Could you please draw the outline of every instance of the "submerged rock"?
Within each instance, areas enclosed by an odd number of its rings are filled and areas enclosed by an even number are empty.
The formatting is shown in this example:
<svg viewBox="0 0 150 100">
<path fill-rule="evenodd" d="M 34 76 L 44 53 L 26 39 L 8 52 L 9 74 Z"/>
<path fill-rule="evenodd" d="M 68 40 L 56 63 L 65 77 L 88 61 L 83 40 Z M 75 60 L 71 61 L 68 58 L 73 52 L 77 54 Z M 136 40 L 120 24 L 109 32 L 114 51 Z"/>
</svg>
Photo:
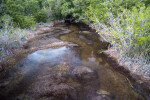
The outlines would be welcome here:
<svg viewBox="0 0 150 100">
<path fill-rule="evenodd" d="M 45 97 L 49 97 L 50 100 L 52 99 L 50 98 L 54 98 L 51 100 L 77 100 L 76 97 L 77 99 L 77 94 L 74 88 L 67 85 L 67 84 L 62 83 L 58 85 L 55 85 L 51 86 L 50 90 L 48 90 L 50 91 L 41 95 L 41 98 Z"/>
<path fill-rule="evenodd" d="M 93 73 L 93 72 L 90 68 L 82 66 L 78 66 L 71 72 L 75 75 L 82 75 L 88 73 Z"/>
<path fill-rule="evenodd" d="M 97 93 L 100 94 L 106 95 L 110 95 L 110 93 L 104 90 L 98 90 Z"/>
<path fill-rule="evenodd" d="M 94 86 L 95 87 L 97 83 L 96 80 L 97 82 L 97 76 L 95 72 L 91 69 L 87 67 L 83 66 L 78 66 L 74 68 L 72 72 L 74 78 L 82 83 L 86 86 L 87 85 Z"/>
<path fill-rule="evenodd" d="M 96 96 L 89 100 L 115 100 L 110 97 L 111 96 L 106 95 L 98 95 L 100 96 Z"/>
<path fill-rule="evenodd" d="M 81 31 L 81 33 L 86 34 L 90 34 L 92 32 L 88 31 Z"/>
</svg>

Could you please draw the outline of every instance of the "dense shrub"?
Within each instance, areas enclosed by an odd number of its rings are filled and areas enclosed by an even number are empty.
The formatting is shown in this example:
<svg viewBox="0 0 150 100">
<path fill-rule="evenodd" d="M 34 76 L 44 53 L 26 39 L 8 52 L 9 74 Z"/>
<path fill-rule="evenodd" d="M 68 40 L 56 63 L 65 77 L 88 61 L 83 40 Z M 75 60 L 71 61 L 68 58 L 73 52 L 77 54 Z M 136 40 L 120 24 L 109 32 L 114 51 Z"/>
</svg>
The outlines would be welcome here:
<svg viewBox="0 0 150 100">
<path fill-rule="evenodd" d="M 29 28 L 33 27 L 36 22 L 35 21 L 34 17 L 32 16 L 28 16 L 16 15 L 15 17 L 14 15 L 14 20 L 13 21 L 15 22 L 14 26 L 20 26 L 22 28 Z"/>
<path fill-rule="evenodd" d="M 115 0 L 101 1 L 97 1 L 99 2 L 98 4 L 96 0 L 92 2 L 91 2 L 90 6 L 87 7 L 87 9 L 83 15 L 84 16 L 84 20 L 89 23 L 91 20 L 95 27 L 99 28 L 99 29 L 103 28 L 107 33 L 111 33 L 110 34 L 107 38 L 117 49 L 118 50 L 120 50 L 122 54 L 128 56 L 132 58 L 141 59 L 145 59 L 145 62 L 148 63 L 150 62 L 149 59 L 150 61 L 149 53 L 150 55 L 150 5 L 150 1 L 146 0 L 140 0 L 142 1 L 134 0 L 133 1 L 129 0 L 124 1 L 120 0 L 114 1 Z M 146 2 L 147 4 L 144 3 Z"/>
<path fill-rule="evenodd" d="M 34 16 L 36 20 L 36 22 L 46 22 L 48 17 L 46 12 L 43 8 L 43 10 L 41 10 L 35 14 L 34 15 Z"/>
<path fill-rule="evenodd" d="M 52 14 L 55 19 L 60 19 L 64 18 L 68 15 L 71 15 L 75 17 L 79 16 L 77 17 L 82 17 L 83 14 L 85 9 L 87 8 L 90 3 L 90 0 L 48 0 L 49 5 L 50 4 L 49 6 L 52 11 Z"/>
<path fill-rule="evenodd" d="M 4 10 L 4 1 L 2 0 L 0 2 L 0 18 L 3 14 Z"/>
<path fill-rule="evenodd" d="M 1 61 L 3 57 L 6 56 L 10 55 L 11 53 L 11 48 L 17 47 L 21 45 L 22 42 L 21 39 L 26 37 L 26 31 L 19 28 L 14 28 L 12 24 L 12 19 L 11 17 L 7 15 L 6 17 L 6 14 L 3 18 L 3 26 L 0 30 L 0 59 Z M 0 22 L 2 22 L 1 19 Z"/>
<path fill-rule="evenodd" d="M 118 17 L 116 18 L 112 16 L 109 16 L 109 22 L 111 26 L 110 28 L 109 28 L 112 35 L 111 40 L 112 38 L 114 43 L 115 42 L 115 45 L 122 51 L 124 51 L 124 53 L 130 55 L 135 55 L 136 53 L 136 57 L 146 56 L 150 56 L 148 54 L 150 51 L 150 7 L 146 8 L 144 7 L 146 6 L 143 6 L 139 8 L 135 7 L 131 10 L 128 10 L 124 9 L 122 13 L 118 14 Z M 117 40 L 119 40 L 120 41 L 115 41 Z"/>
<path fill-rule="evenodd" d="M 1 20 L 0 27 L 4 29 L 5 26 L 19 26 L 22 28 L 30 28 L 37 22 L 45 22 L 49 19 L 51 20 L 62 19 L 66 17 L 67 15 L 71 15 L 75 17 L 79 17 L 79 20 L 83 20 L 85 22 L 89 24 L 93 24 L 98 30 L 102 28 L 108 33 L 110 33 L 110 36 L 106 38 L 119 50 L 125 55 L 127 56 L 140 58 L 145 59 L 150 59 L 149 57 L 150 51 L 150 1 L 148 0 L 1 0 L 0 3 L 0 16 Z M 9 25 L 5 25 L 6 19 L 4 22 L 3 17 L 4 19 L 7 15 L 11 21 L 7 24 Z"/>
<path fill-rule="evenodd" d="M 4 0 L 0 1 L 0 8 L 3 8 L 1 9 L 0 10 L 0 14 L 3 15 L 7 14 L 8 15 L 12 17 L 14 24 L 14 26 L 18 26 L 18 25 L 22 28 L 28 28 L 32 27 L 34 23 L 44 21 L 42 22 L 46 22 L 47 15 L 45 9 L 44 11 L 45 7 L 49 4 L 48 3 L 47 1 L 39 0 L 11 0 L 3 1 Z M 1 19 L 1 15 L 0 17 Z"/>
</svg>

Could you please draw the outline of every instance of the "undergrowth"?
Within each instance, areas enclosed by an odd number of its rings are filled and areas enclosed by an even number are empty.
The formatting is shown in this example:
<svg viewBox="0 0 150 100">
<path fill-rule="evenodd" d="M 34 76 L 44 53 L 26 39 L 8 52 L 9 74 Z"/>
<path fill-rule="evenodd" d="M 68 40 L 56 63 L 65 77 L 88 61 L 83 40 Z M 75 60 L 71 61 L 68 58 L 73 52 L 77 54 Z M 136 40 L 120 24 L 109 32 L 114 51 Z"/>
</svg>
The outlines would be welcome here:
<svg viewBox="0 0 150 100">
<path fill-rule="evenodd" d="M 134 6 L 129 7 L 127 6 L 124 7 L 119 4 L 118 5 L 118 6 L 114 3 L 117 3 L 117 2 L 110 3 L 112 2 L 105 2 L 97 4 L 94 3 L 96 2 L 92 2 L 87 8 L 83 16 L 84 16 L 83 20 L 89 24 L 93 24 L 93 25 L 97 30 L 101 36 L 105 38 L 105 40 L 109 41 L 117 51 L 120 51 L 123 60 L 132 60 L 132 61 L 141 65 L 150 65 L 150 6 L 145 6 L 145 4 L 141 3 L 141 2 Z M 104 29 L 104 31 L 103 32 L 99 31 L 101 30 Z M 116 10 L 116 5 L 119 8 L 117 9 Z M 106 36 L 103 35 L 107 35 L 105 33 L 109 34 Z M 108 1 L 113 1 L 111 0 L 110 0 Z"/>
<path fill-rule="evenodd" d="M 1 29 L 0 30 L 0 60 L 2 60 L 2 58 L 11 54 L 12 53 L 11 49 L 21 46 L 23 42 L 25 39 L 26 35 L 26 31 L 17 27 L 13 27 L 12 23 L 11 22 L 11 18 L 9 16 L 5 16 L 5 20 L 3 20 L 3 25 Z"/>
</svg>

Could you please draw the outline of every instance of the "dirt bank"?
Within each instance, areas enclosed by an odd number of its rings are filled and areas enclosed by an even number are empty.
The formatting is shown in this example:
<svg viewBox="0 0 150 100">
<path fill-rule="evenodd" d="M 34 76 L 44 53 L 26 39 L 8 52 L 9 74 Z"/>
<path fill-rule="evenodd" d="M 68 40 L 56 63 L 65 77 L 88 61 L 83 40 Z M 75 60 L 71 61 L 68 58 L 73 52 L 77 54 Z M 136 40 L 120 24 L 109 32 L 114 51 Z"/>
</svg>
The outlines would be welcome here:
<svg viewBox="0 0 150 100">
<path fill-rule="evenodd" d="M 145 67 L 144 69 L 140 68 L 137 67 L 140 66 L 136 64 L 130 61 L 131 62 L 126 61 L 122 63 L 120 60 L 121 59 L 121 55 L 120 52 L 117 51 L 111 48 L 109 48 L 109 49 L 103 52 L 102 55 L 106 57 L 108 62 L 117 70 L 125 75 L 133 82 L 134 82 L 135 86 L 134 84 L 133 87 L 137 88 L 138 91 L 142 93 L 148 98 L 150 98 L 150 76 L 145 76 L 145 74 L 143 73 L 139 73 L 141 72 L 138 72 L 142 70 L 140 69 L 145 70 Z M 127 64 L 131 63 L 130 66 Z M 149 73 L 148 70 L 147 72 Z"/>
</svg>

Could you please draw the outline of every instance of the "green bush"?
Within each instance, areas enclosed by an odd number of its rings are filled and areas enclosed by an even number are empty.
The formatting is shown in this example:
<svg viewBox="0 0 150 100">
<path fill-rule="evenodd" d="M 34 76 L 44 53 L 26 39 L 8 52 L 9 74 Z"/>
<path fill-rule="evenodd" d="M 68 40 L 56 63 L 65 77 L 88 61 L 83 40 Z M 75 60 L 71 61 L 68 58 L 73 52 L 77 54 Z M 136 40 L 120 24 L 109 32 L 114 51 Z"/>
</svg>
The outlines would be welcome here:
<svg viewBox="0 0 150 100">
<path fill-rule="evenodd" d="M 114 17 L 109 20 L 111 27 L 110 26 L 111 33 L 113 36 L 114 41 L 119 39 L 119 41 L 116 41 L 116 44 L 119 49 L 120 46 L 120 50 L 124 51 L 124 53 L 131 55 L 137 54 L 139 56 L 147 56 L 150 51 L 150 32 L 150 7 L 140 6 L 142 7 L 135 7 L 131 10 L 124 9 L 122 13 L 118 14 L 118 17 L 116 18 Z"/>
<path fill-rule="evenodd" d="M 54 19 L 62 19 L 66 17 L 67 15 L 71 15 L 75 17 L 82 17 L 82 14 L 83 16 L 85 10 L 88 6 L 90 4 L 90 0 L 48 0 L 49 5 L 50 4 L 49 6 L 52 11 L 52 16 L 53 14 Z"/>
<path fill-rule="evenodd" d="M 93 25 L 100 29 L 102 28 L 109 33 L 110 33 L 110 36 L 107 36 L 107 39 L 119 50 L 124 54 L 127 56 L 133 57 L 140 58 L 144 59 L 148 61 L 149 60 L 150 48 L 150 5 L 150 1 L 146 0 L 140 0 L 142 1 L 134 0 L 128 0 L 124 1 L 120 0 L 115 1 L 113 0 L 109 0 L 105 1 L 101 0 L 95 0 L 91 2 L 90 3 L 90 4 L 82 15 L 85 22 L 92 22 Z M 145 2 L 149 4 L 147 4 L 145 6 Z"/>
<path fill-rule="evenodd" d="M 25 16 L 21 15 L 17 15 L 14 17 L 14 21 L 15 23 L 16 21 L 15 26 L 20 26 L 22 28 L 29 28 L 33 27 L 36 22 L 35 21 L 33 16 Z"/>
<path fill-rule="evenodd" d="M 52 10 L 52 15 L 54 19 L 62 19 L 61 9 L 62 3 L 65 1 L 63 0 L 51 0 L 49 1 L 50 5 L 50 9 Z"/>
<path fill-rule="evenodd" d="M 8 15 L 3 15 L 2 17 L 1 15 L 0 23 L 0 27 L 3 28 L 5 27 L 5 23 L 9 24 L 7 25 L 12 25 L 13 23 L 13 18 Z"/>
<path fill-rule="evenodd" d="M 45 9 L 41 10 L 35 14 L 34 15 L 34 16 L 36 20 L 36 22 L 46 22 L 47 18 L 47 14 L 45 10 L 43 10 Z"/>
<path fill-rule="evenodd" d="M 29 28 L 33 26 L 36 22 L 42 22 L 40 21 L 46 22 L 47 15 L 45 10 L 43 10 L 48 3 L 47 1 L 39 0 L 9 0 L 5 1 L 0 1 L 0 8 L 3 3 L 3 9 L 5 9 L 5 13 L 4 11 L 3 14 L 7 14 L 7 15 L 11 16 L 14 22 L 14 25 L 17 26 L 19 25 L 21 28 Z M 0 13 L 2 12 L 0 9 Z"/>
<path fill-rule="evenodd" d="M 2 19 L 3 21 L 3 26 L 0 30 L 0 61 L 2 57 L 7 56 L 12 53 L 11 50 L 12 47 L 17 47 L 21 45 L 22 43 L 21 39 L 26 37 L 26 31 L 22 29 L 13 27 L 11 17 L 7 15 L 5 15 L 5 17 L 4 15 Z"/>
<path fill-rule="evenodd" d="M 2 0 L 0 2 L 0 17 L 3 15 L 4 11 L 4 1 Z"/>
</svg>

